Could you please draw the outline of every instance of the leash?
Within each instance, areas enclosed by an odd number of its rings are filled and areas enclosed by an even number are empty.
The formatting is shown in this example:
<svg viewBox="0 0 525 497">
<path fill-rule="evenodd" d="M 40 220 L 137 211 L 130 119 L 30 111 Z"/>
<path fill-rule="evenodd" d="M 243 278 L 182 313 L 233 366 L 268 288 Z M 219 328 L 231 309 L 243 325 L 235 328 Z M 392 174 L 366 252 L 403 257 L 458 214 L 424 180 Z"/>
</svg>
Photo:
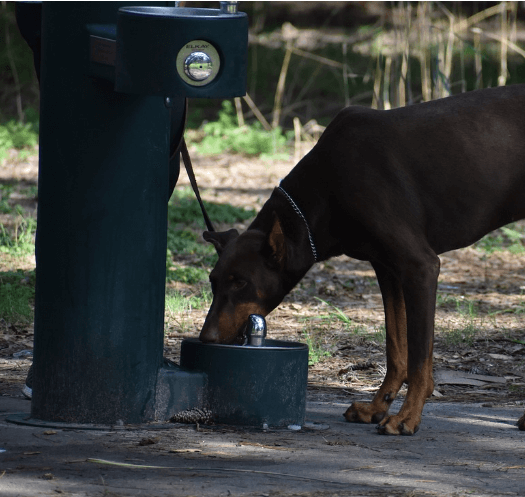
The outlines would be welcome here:
<svg viewBox="0 0 525 497">
<path fill-rule="evenodd" d="M 188 177 L 201 209 L 208 231 L 214 232 L 215 230 L 213 225 L 208 215 L 200 195 L 198 187 L 194 173 L 192 164 L 187 147 L 185 140 L 182 138 L 182 145 L 180 150 Z"/>
<path fill-rule="evenodd" d="M 194 172 L 191 160 L 185 140 L 184 136 L 184 132 L 186 125 L 186 121 L 188 109 L 188 101 L 186 98 L 185 100 L 184 123 L 180 139 L 177 146 L 171 154 L 170 158 L 171 161 L 177 153 L 180 151 L 189 180 L 198 202 L 208 231 L 214 232 L 215 230 L 213 225 L 208 215 L 201 197 Z"/>
<path fill-rule="evenodd" d="M 172 160 L 177 153 L 180 151 L 189 180 L 198 202 L 208 231 L 212 232 L 216 231 L 208 215 L 201 197 L 188 150 L 184 137 L 188 107 L 188 101 L 186 98 L 185 105 L 184 124 L 180 140 L 174 150 L 170 155 L 170 160 Z M 318 255 L 311 231 L 308 223 L 300 208 L 297 205 L 291 196 L 279 185 L 277 188 L 286 198 L 294 210 L 303 221 L 306 228 L 313 257 L 315 262 L 318 262 Z"/>
<path fill-rule="evenodd" d="M 303 221 L 305 225 L 307 232 L 310 245 L 315 262 L 318 262 L 318 256 L 316 248 L 310 228 L 308 223 L 305 217 L 300 209 L 294 201 L 292 197 L 279 185 L 277 188 L 285 197 L 287 199 L 294 210 Z"/>
</svg>

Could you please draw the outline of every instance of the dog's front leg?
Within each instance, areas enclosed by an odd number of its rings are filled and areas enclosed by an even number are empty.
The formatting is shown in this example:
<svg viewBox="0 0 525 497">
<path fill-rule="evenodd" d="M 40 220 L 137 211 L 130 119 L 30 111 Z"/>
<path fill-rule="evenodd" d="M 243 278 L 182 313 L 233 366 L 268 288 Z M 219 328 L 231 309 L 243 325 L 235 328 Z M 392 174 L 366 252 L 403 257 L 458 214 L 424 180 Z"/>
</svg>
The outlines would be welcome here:
<svg viewBox="0 0 525 497">
<path fill-rule="evenodd" d="M 399 273 L 401 278 L 407 318 L 407 347 L 408 351 L 407 372 L 408 391 L 404 402 L 398 414 L 387 416 L 379 423 L 378 428 L 379 433 L 397 435 L 412 435 L 418 430 L 425 401 L 432 394 L 434 387 L 432 375 L 432 360 L 435 308 L 438 274 L 439 276 L 439 258 L 429 249 L 418 253 L 417 257 L 411 257 L 406 253 Z"/>
<path fill-rule="evenodd" d="M 356 402 L 352 404 L 344 414 L 345 418 L 351 422 L 372 423 L 379 423 L 387 414 L 390 406 L 402 385 L 407 380 L 407 361 L 408 357 L 406 315 L 402 286 L 400 281 L 389 271 L 377 264 L 373 264 L 382 294 L 385 314 L 386 338 L 386 349 L 387 371 L 383 382 L 371 403 Z"/>
</svg>

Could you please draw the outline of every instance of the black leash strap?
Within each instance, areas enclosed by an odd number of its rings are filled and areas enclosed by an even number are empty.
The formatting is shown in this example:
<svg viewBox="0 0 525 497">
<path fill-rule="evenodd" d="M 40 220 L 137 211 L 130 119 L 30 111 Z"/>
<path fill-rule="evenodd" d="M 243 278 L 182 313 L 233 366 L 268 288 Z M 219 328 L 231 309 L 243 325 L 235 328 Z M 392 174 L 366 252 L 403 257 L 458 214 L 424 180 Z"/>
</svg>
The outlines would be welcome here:
<svg viewBox="0 0 525 497">
<path fill-rule="evenodd" d="M 179 152 L 181 153 L 182 157 L 192 188 L 199 203 L 208 231 L 214 232 L 215 230 L 213 225 L 208 215 L 200 195 L 190 156 L 188 150 L 184 137 L 184 133 L 188 108 L 188 103 L 186 98 L 185 109 L 184 124 L 180 140 L 177 146 L 171 154 L 170 160 Z"/>
<path fill-rule="evenodd" d="M 181 148 L 180 150 L 187 173 L 192 187 L 200 206 L 208 231 L 214 232 L 215 230 L 213 225 L 208 215 L 200 195 L 193 169 L 192 164 L 187 147 L 184 137 L 182 137 Z"/>
</svg>

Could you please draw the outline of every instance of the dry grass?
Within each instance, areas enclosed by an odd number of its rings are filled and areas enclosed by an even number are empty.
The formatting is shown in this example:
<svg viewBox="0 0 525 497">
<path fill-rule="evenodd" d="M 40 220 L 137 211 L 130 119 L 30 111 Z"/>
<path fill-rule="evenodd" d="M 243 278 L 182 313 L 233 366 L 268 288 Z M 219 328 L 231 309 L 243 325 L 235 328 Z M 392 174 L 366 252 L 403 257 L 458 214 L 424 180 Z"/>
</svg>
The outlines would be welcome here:
<svg viewBox="0 0 525 497">
<path fill-rule="evenodd" d="M 268 49 L 282 51 L 284 55 L 275 93 L 271 119 L 266 120 L 250 98 L 249 105 L 251 112 L 257 110 L 257 117 L 265 126 L 274 128 L 282 123 L 286 116 L 291 116 L 296 133 L 295 150 L 302 150 L 299 142 L 304 140 L 306 151 L 320 131 L 318 124 L 301 122 L 295 110 L 308 105 L 309 90 L 323 72 L 335 73 L 341 82 L 341 106 L 358 103 L 378 109 L 389 109 L 423 101 L 446 97 L 454 93 L 491 86 L 508 84 L 509 78 L 509 60 L 525 58 L 525 51 L 518 46 L 517 2 L 502 2 L 467 17 L 460 13 L 456 4 L 444 2 L 397 2 L 388 9 L 376 25 L 349 33 L 324 30 L 298 29 L 288 22 L 274 33 L 251 37 L 251 43 L 261 45 Z M 290 74 L 291 58 L 301 61 L 313 61 L 317 64 L 306 80 L 296 81 Z M 352 51 L 370 60 L 366 73 L 354 73 L 348 63 L 348 56 Z M 341 56 L 336 60 L 319 55 L 319 49 L 326 45 L 340 46 Z M 352 93 L 355 82 L 372 83 L 372 91 Z M 488 66 L 498 66 L 498 76 L 494 79 L 488 72 Z"/>
</svg>

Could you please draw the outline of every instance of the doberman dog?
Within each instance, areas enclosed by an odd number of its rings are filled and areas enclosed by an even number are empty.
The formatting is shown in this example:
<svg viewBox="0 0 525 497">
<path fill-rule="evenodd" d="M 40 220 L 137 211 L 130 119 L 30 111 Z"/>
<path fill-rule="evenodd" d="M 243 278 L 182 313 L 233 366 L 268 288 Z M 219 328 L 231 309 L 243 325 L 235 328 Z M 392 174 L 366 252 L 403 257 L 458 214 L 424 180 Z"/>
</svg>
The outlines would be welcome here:
<svg viewBox="0 0 525 497">
<path fill-rule="evenodd" d="M 492 230 L 525 217 L 525 84 L 475 91 L 393 110 L 379 111 L 357 106 L 343 109 L 328 126 L 313 149 L 296 165 L 273 192 L 246 232 L 204 232 L 204 238 L 215 245 L 220 257 L 210 276 L 213 294 L 213 301 L 200 335 L 202 342 L 231 343 L 241 341 L 248 316 L 253 313 L 265 316 L 275 308 L 315 263 L 341 254 L 371 262 L 377 277 L 383 300 L 386 325 L 387 372 L 382 384 L 371 403 L 353 403 L 343 416 L 350 422 L 377 423 L 380 434 L 411 435 L 418 430 L 425 401 L 433 393 L 432 358 L 436 293 L 440 264 L 438 254 L 470 245 Z M 403 382 L 408 384 L 407 394 L 399 413 L 392 415 L 387 413 Z M 525 414 L 517 424 L 525 431 Z"/>
</svg>

